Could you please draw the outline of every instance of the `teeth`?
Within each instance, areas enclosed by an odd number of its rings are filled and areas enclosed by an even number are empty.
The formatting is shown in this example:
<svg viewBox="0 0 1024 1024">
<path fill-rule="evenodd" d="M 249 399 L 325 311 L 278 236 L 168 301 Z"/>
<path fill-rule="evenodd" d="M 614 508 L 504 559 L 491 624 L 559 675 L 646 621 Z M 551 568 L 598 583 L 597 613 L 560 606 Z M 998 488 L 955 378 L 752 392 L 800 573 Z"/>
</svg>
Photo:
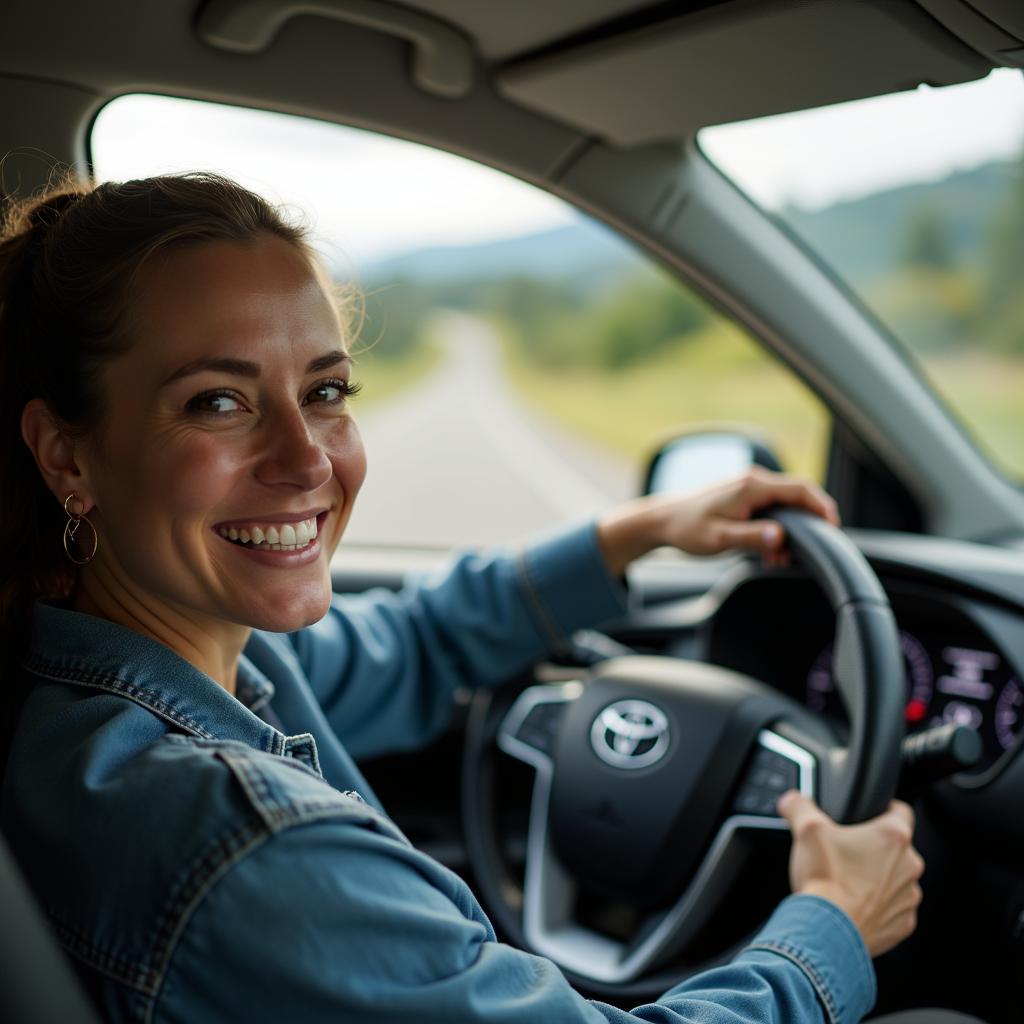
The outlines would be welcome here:
<svg viewBox="0 0 1024 1024">
<path fill-rule="evenodd" d="M 263 528 L 256 526 L 249 528 L 221 527 L 218 532 L 227 539 L 244 544 L 249 544 L 271 550 L 295 550 L 303 548 L 318 537 L 317 521 L 314 517 L 308 520 Z"/>
</svg>

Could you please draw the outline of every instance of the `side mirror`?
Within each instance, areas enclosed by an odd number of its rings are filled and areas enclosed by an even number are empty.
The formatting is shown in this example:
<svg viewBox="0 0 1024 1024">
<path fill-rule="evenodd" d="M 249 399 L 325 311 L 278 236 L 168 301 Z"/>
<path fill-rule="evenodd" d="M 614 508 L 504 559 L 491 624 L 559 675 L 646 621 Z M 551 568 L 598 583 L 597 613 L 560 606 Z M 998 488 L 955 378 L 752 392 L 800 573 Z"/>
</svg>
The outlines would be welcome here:
<svg viewBox="0 0 1024 1024">
<path fill-rule="evenodd" d="M 649 462 L 646 472 L 643 493 L 677 493 L 695 489 L 744 472 L 754 464 L 780 472 L 782 464 L 766 437 L 751 429 L 730 427 L 721 429 L 698 428 L 671 439 L 660 447 Z"/>
</svg>

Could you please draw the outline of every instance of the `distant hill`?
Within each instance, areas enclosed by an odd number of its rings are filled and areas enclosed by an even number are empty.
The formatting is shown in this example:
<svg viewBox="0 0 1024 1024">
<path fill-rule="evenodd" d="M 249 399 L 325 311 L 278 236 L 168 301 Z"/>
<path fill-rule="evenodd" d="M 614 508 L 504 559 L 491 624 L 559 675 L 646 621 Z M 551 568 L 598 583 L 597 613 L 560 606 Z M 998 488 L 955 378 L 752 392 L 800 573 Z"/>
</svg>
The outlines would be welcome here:
<svg viewBox="0 0 1024 1024">
<path fill-rule="evenodd" d="M 986 235 L 1020 166 L 1012 162 L 994 162 L 966 171 L 956 172 L 939 181 L 904 186 L 812 211 L 790 206 L 781 215 L 811 246 L 825 257 L 845 277 L 856 283 L 893 269 L 902 256 L 907 216 L 920 206 L 932 206 L 941 213 L 955 260 L 970 265 L 980 260 Z M 420 250 L 368 266 L 363 283 L 375 284 L 403 278 L 428 283 L 522 275 L 552 279 L 590 279 L 595 286 L 626 273 L 645 261 L 625 241 L 600 224 L 581 217 L 573 224 L 539 233 L 477 245 L 444 246 Z"/>
<path fill-rule="evenodd" d="M 463 278 L 487 279 L 512 275 L 525 275 L 552 278 L 583 275 L 617 273 L 637 264 L 639 257 L 629 245 L 612 231 L 595 222 L 580 217 L 572 224 L 538 233 L 476 245 L 443 246 L 415 251 L 370 265 L 364 274 L 367 280 L 375 282 L 389 279 L 408 278 L 425 282 L 440 282 Z"/>
<path fill-rule="evenodd" d="M 791 207 L 784 211 L 783 218 L 816 250 L 826 257 L 844 277 L 858 282 L 887 271 L 897 265 L 902 255 L 908 214 L 923 206 L 931 207 L 941 214 L 953 256 L 958 263 L 969 265 L 980 262 L 988 233 L 1020 167 L 1015 162 L 993 162 L 966 171 L 956 172 L 938 181 L 904 186 L 814 211 Z"/>
</svg>

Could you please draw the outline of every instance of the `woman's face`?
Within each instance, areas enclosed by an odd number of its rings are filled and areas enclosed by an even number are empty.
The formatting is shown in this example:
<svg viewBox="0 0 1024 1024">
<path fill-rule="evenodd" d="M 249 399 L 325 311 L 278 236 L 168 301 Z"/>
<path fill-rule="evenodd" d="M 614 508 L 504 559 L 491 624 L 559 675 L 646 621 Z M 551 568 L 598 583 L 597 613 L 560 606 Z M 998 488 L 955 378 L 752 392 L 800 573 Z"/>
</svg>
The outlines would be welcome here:
<svg viewBox="0 0 1024 1024">
<path fill-rule="evenodd" d="M 102 383 L 107 408 L 98 434 L 85 442 L 79 458 L 101 540 L 95 568 L 159 615 L 161 607 L 182 614 L 278 631 L 298 629 L 324 616 L 331 594 L 329 561 L 346 524 L 365 473 L 364 449 L 346 400 L 351 367 L 334 309 L 304 255 L 286 241 L 269 235 L 249 244 L 213 242 L 173 253 L 147 270 L 132 315 L 132 344 L 105 368 Z"/>
</svg>

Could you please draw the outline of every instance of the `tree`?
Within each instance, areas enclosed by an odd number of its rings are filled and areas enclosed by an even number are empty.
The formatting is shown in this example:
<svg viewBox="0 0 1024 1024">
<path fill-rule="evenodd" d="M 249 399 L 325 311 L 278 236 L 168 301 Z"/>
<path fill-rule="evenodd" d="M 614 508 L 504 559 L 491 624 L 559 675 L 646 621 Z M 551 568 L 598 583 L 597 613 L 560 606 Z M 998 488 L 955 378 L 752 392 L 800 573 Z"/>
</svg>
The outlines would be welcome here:
<svg viewBox="0 0 1024 1024">
<path fill-rule="evenodd" d="M 1008 193 L 991 231 L 984 277 L 981 318 L 986 338 L 997 347 L 1018 352 L 1024 351 L 1024 150 L 1022 150 Z"/>
<path fill-rule="evenodd" d="M 949 270 L 955 263 L 954 257 L 945 220 L 937 207 L 931 204 L 919 204 L 909 215 L 905 230 L 902 251 L 902 261 L 907 267 L 929 270 Z"/>
</svg>

